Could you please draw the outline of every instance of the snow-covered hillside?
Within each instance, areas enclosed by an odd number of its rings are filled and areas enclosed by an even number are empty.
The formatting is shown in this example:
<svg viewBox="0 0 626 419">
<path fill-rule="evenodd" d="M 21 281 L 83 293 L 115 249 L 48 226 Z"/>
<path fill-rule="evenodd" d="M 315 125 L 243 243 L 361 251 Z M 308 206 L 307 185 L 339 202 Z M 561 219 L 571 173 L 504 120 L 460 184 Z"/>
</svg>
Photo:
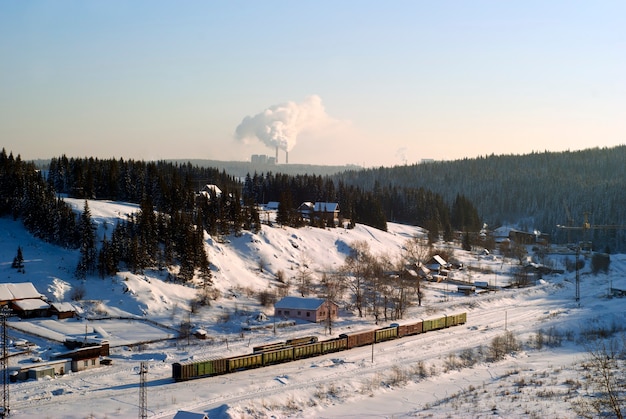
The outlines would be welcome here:
<svg viewBox="0 0 626 419">
<path fill-rule="evenodd" d="M 610 273 L 594 276 L 583 270 L 580 303 L 575 302 L 574 272 L 545 277 L 537 286 L 468 296 L 456 293 L 456 286 L 445 283 L 426 283 L 423 307 L 412 307 L 405 319 L 423 319 L 441 313 L 468 312 L 467 325 L 300 361 L 189 382 L 174 383 L 171 377 L 171 362 L 209 356 L 229 356 L 251 352 L 252 345 L 307 335 L 327 337 L 325 327 L 313 323 L 283 328 L 242 331 L 242 325 L 254 324 L 258 312 L 272 313 L 258 302 L 258 292 L 274 288 L 280 271 L 288 279 L 295 277 L 299 267 L 305 263 L 317 278 L 342 266 L 352 244 L 358 241 L 368 242 L 372 253 L 397 257 L 407 239 L 424 232 L 419 228 L 389 223 L 389 233 L 359 225 L 352 229 L 284 228 L 264 226 L 260 233 L 206 240 L 218 300 L 192 313 L 190 303 L 198 294 L 198 288 L 170 282 L 166 271 L 145 272 L 141 276 L 122 271 L 114 278 L 91 277 L 81 282 L 73 276 L 79 252 L 50 246 L 30 236 L 17 221 L 0 218 L 0 269 L 4 282 L 31 282 L 51 301 L 69 301 L 78 288 L 85 294 L 79 303 L 85 317 L 79 320 L 11 320 L 11 337 L 36 343 L 35 355 L 44 357 L 59 348 L 53 337 L 95 332 L 107 336 L 112 345 L 112 366 L 36 381 L 19 382 L 10 384 L 11 413 L 13 418 L 44 417 L 136 417 L 139 407 L 139 363 L 147 360 L 149 367 L 147 397 L 150 417 L 172 418 L 179 409 L 207 413 L 212 418 L 276 417 L 479 417 L 496 414 L 506 417 L 576 417 L 570 402 L 580 394 L 580 374 L 574 365 L 586 356 L 579 332 L 604 325 L 624 324 L 623 300 L 606 298 L 610 285 L 620 282 L 626 269 L 626 256 L 613 254 Z M 459 279 L 502 285 L 508 281 L 516 261 L 453 249 L 456 258 L 469 268 L 455 273 Z M 92 217 L 98 228 L 98 238 L 110 231 L 117 221 L 138 207 L 122 203 L 89 201 Z M 498 362 L 487 362 L 480 355 L 496 337 L 510 330 L 521 344 L 520 350 Z M 373 318 L 361 318 L 343 310 L 332 331 L 334 336 L 356 330 L 377 328 Z M 168 339 L 185 320 L 209 332 L 209 340 L 185 339 L 133 346 L 134 342 Z M 562 337 L 561 346 L 539 348 L 531 343 L 540 330 Z M 25 273 L 18 272 L 10 266 L 19 245 L 23 250 Z M 97 316 L 124 317 L 124 321 L 85 320 Z M 556 267 L 564 267 L 564 255 L 552 260 Z M 84 201 L 67 199 L 79 211 Z M 30 362 L 31 355 L 10 362 Z"/>
</svg>

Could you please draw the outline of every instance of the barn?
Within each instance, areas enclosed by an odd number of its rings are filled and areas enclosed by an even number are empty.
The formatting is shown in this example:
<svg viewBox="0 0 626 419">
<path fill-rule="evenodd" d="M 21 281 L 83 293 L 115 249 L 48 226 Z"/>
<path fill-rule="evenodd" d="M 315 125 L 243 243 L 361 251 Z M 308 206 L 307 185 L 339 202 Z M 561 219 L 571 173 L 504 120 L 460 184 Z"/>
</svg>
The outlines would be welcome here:
<svg viewBox="0 0 626 419">
<path fill-rule="evenodd" d="M 28 282 L 26 283 L 4 283 L 0 284 L 0 306 L 9 305 L 15 301 L 30 299 L 42 299 L 44 296 L 37 291 L 32 283 Z"/>
<path fill-rule="evenodd" d="M 274 316 L 279 317 L 303 320 L 313 322 L 320 322 L 328 320 L 328 318 L 333 319 L 337 318 L 338 312 L 338 305 L 334 302 L 319 298 L 284 297 L 274 305 Z"/>
</svg>

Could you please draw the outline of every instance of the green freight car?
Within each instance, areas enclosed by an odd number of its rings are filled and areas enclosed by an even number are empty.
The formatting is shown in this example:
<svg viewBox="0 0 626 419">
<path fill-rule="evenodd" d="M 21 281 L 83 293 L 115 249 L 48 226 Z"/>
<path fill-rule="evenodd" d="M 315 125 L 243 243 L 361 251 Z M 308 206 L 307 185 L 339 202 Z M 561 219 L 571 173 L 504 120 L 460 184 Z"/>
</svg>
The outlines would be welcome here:
<svg viewBox="0 0 626 419">
<path fill-rule="evenodd" d="M 446 316 L 434 319 L 423 320 L 423 332 L 428 332 L 430 331 L 442 329 L 446 327 Z"/>
<path fill-rule="evenodd" d="M 317 356 L 322 354 L 322 342 L 312 343 L 293 347 L 293 359 L 300 359 L 310 357 Z"/>
<path fill-rule="evenodd" d="M 228 364 L 226 359 L 222 358 L 205 358 L 207 359 L 194 360 L 190 360 L 182 362 L 177 362 L 172 365 L 173 377 L 176 381 L 182 381 L 192 379 L 224 374 L 228 372 Z"/>
<path fill-rule="evenodd" d="M 393 326 L 385 328 L 379 329 L 375 331 L 375 341 L 376 343 L 385 341 L 397 338 L 398 336 L 398 327 L 396 326 Z"/>
<path fill-rule="evenodd" d="M 227 358 L 228 367 L 228 371 L 231 372 L 253 368 L 255 368 L 263 366 L 263 353 L 256 353 L 249 355 L 245 355 Z"/>
<path fill-rule="evenodd" d="M 347 338 L 337 338 L 321 342 L 322 348 L 322 354 L 340 351 L 347 349 Z"/>
<path fill-rule="evenodd" d="M 446 327 L 449 327 L 464 324 L 466 321 L 466 313 L 460 313 L 462 314 L 458 314 L 450 315 L 446 316 Z"/>
<path fill-rule="evenodd" d="M 288 347 L 286 348 L 259 353 L 262 355 L 262 363 L 264 366 L 274 364 L 291 361 L 295 358 L 293 358 L 294 348 L 292 347 Z"/>
</svg>

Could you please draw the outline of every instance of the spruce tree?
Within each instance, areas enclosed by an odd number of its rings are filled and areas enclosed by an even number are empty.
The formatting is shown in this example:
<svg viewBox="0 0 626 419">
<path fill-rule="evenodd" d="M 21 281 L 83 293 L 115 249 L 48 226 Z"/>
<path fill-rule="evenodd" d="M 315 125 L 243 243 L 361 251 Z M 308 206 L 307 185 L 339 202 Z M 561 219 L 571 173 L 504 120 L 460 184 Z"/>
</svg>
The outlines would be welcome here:
<svg viewBox="0 0 626 419">
<path fill-rule="evenodd" d="M 76 271 L 76 276 L 81 279 L 85 279 L 88 274 L 92 274 L 95 272 L 97 265 L 97 258 L 95 232 L 95 228 L 92 222 L 90 210 L 86 199 L 85 202 L 83 212 L 80 217 L 79 228 L 81 237 L 80 246 L 80 256 Z"/>
<path fill-rule="evenodd" d="M 17 250 L 17 254 L 13 260 L 12 267 L 13 268 L 18 270 L 16 271 L 23 273 L 25 272 L 24 267 L 24 260 L 21 246 L 18 246 Z"/>
</svg>

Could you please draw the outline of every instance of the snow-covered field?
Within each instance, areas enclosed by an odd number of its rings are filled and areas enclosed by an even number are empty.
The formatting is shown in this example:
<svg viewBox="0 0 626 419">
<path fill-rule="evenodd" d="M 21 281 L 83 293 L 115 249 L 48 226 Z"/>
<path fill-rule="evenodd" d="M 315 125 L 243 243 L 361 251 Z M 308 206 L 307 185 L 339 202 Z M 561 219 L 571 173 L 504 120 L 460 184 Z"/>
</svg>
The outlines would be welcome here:
<svg viewBox="0 0 626 419">
<path fill-rule="evenodd" d="M 170 418 L 179 410 L 207 413 L 210 418 L 370 418 L 439 417 L 576 418 L 571 401 L 584 395 L 580 362 L 587 356 L 582 331 L 624 323 L 623 299 L 608 297 L 609 286 L 620 283 L 626 271 L 626 255 L 612 255 L 609 274 L 590 275 L 586 266 L 581 275 L 581 302 L 575 302 L 575 273 L 547 276 L 534 287 L 463 296 L 454 285 L 427 283 L 422 307 L 412 307 L 403 321 L 465 311 L 469 316 L 465 325 L 319 357 L 231 374 L 174 384 L 171 375 L 171 362 L 198 357 L 249 354 L 253 345 L 313 334 L 328 339 L 323 325 L 301 324 L 291 327 L 241 332 L 243 324 L 255 324 L 253 319 L 259 312 L 272 313 L 258 304 L 257 292 L 275 286 L 276 273 L 282 270 L 287 278 L 295 277 L 299 265 L 305 263 L 319 276 L 342 265 L 350 245 L 356 241 L 367 241 L 372 253 L 397 257 L 406 240 L 421 232 L 420 228 L 391 224 L 387 233 L 359 225 L 354 229 L 281 228 L 264 226 L 262 232 L 217 240 L 207 237 L 206 245 L 220 299 L 191 315 L 189 301 L 195 297 L 198 289 L 168 282 L 165 272 L 147 272 L 141 276 L 122 271 L 115 279 L 94 277 L 82 282 L 72 277 L 79 253 L 49 245 L 31 237 L 18 222 L 0 218 L 0 267 L 3 282 L 31 282 L 52 301 L 69 301 L 73 290 L 82 285 L 86 293 L 80 304 L 85 316 L 79 320 L 11 320 L 10 338 L 28 340 L 37 345 L 29 356 L 11 358 L 11 363 L 27 363 L 34 356 L 45 357 L 61 348 L 59 337 L 94 333 L 110 340 L 113 365 L 58 377 L 9 384 L 11 417 L 118 418 L 137 417 L 139 409 L 139 367 L 142 360 L 149 363 L 147 398 L 149 417 Z M 462 279 L 505 285 L 517 261 L 455 250 L 455 255 L 467 268 L 454 273 Z M 138 208 L 121 203 L 89 201 L 90 208 L 101 237 L 115 225 L 115 219 Z M 522 347 L 499 362 L 487 362 L 483 355 L 494 338 L 510 330 Z M 352 313 L 342 311 L 332 330 L 333 336 L 360 329 L 377 329 L 373 318 L 358 318 Z M 183 321 L 209 332 L 209 340 L 188 339 L 168 340 Z M 559 336 L 560 346 L 538 348 L 535 342 L 540 329 L 547 336 Z M 23 247 L 25 274 L 10 268 L 18 246 Z M 119 320 L 92 320 L 104 316 L 123 317 Z M 66 200 L 82 210 L 83 201 Z M 563 269 L 563 255 L 552 262 Z M 139 345 L 134 343 L 160 339 L 164 341 Z"/>
</svg>

